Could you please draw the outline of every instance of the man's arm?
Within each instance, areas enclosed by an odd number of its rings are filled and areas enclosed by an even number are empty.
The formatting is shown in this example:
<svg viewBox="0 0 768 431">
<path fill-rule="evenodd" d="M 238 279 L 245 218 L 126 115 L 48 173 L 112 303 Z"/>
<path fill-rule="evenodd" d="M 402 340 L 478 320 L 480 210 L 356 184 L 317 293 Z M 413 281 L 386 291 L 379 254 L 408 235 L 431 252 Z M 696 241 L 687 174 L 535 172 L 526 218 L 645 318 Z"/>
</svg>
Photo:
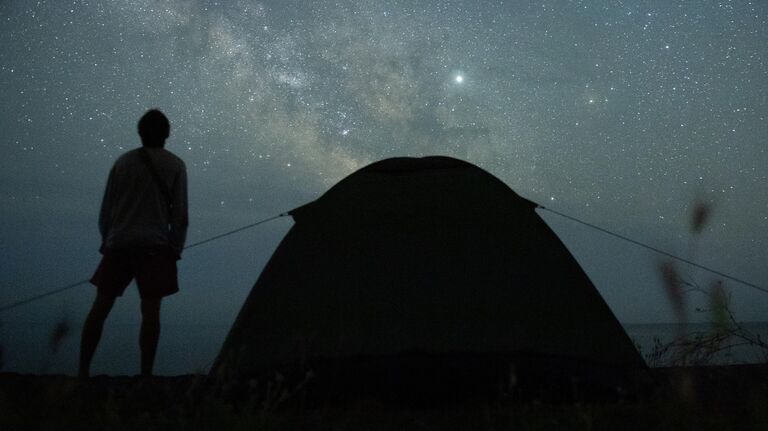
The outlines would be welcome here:
<svg viewBox="0 0 768 431">
<path fill-rule="evenodd" d="M 99 229 L 102 239 L 102 247 L 106 241 L 109 231 L 112 219 L 112 211 L 114 195 L 113 191 L 114 185 L 114 173 L 115 167 L 113 166 L 109 174 L 103 197 L 98 221 Z"/>
<path fill-rule="evenodd" d="M 169 235 L 169 245 L 180 259 L 185 242 L 188 224 L 187 178 L 185 166 L 182 163 L 182 167 L 174 183 L 174 189 L 172 193 L 173 199 L 171 210 L 170 228 Z"/>
</svg>

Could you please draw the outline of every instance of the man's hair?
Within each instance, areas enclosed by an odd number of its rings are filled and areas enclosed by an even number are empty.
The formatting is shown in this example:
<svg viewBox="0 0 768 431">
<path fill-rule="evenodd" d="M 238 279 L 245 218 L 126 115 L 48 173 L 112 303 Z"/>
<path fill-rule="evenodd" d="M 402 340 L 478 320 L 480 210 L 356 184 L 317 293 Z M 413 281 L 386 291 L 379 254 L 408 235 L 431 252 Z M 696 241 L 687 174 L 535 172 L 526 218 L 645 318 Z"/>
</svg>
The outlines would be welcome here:
<svg viewBox="0 0 768 431">
<path fill-rule="evenodd" d="M 151 109 L 142 116 L 138 123 L 138 134 L 140 135 L 143 145 L 149 147 L 162 147 L 165 141 L 168 137 L 170 133 L 170 123 L 166 116 L 158 109 Z"/>
</svg>

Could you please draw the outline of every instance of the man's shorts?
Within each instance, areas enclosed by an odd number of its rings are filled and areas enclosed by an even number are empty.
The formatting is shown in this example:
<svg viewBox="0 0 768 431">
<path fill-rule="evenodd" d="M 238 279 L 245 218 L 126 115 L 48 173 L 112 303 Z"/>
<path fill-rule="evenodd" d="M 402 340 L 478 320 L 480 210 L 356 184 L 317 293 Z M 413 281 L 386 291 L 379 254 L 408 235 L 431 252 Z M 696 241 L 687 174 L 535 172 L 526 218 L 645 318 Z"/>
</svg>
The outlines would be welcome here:
<svg viewBox="0 0 768 431">
<path fill-rule="evenodd" d="M 97 287 L 98 293 L 114 297 L 121 296 L 131 281 L 135 278 L 141 298 L 154 298 L 167 296 L 179 292 L 176 263 L 177 257 L 168 248 L 158 248 L 105 250 L 103 257 L 90 282 Z"/>
</svg>

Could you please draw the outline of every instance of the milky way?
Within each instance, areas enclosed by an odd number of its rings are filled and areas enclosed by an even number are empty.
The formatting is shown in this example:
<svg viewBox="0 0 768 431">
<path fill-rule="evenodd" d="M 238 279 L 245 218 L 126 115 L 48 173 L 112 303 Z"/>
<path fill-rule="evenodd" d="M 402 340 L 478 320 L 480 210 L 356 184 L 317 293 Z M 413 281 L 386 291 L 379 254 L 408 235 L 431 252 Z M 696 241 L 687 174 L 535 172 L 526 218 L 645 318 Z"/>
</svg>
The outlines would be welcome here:
<svg viewBox="0 0 768 431">
<path fill-rule="evenodd" d="M 191 242 L 297 206 L 315 198 L 340 179 L 371 162 L 393 156 L 449 155 L 473 162 L 497 176 L 525 198 L 761 285 L 768 285 L 768 32 L 768 2 L 542 1 L 536 3 L 491 1 L 143 1 L 7 1 L 0 3 L 0 76 L 2 144 L 0 196 L 1 301 L 6 302 L 89 276 L 98 259 L 96 215 L 108 169 L 119 153 L 138 145 L 134 123 L 150 106 L 165 110 L 173 125 L 167 148 L 185 159 L 190 173 Z M 168 314 L 170 320 L 230 322 L 261 268 L 290 224 L 285 222 L 185 257 L 181 269 L 185 295 Z M 656 273 L 659 257 L 553 216 L 542 213 L 581 263 L 618 316 L 625 321 L 670 320 L 670 309 Z M 766 320 L 766 295 L 727 281 L 737 311 L 747 320 Z M 713 208 L 711 221 L 700 235 L 693 235 L 688 224 L 694 203 L 705 202 Z M 91 296 L 81 291 L 69 294 L 68 312 L 78 320 Z M 45 320 L 62 309 L 53 298 L 37 312 Z M 717 277 L 680 266 L 696 282 L 705 285 Z"/>
</svg>

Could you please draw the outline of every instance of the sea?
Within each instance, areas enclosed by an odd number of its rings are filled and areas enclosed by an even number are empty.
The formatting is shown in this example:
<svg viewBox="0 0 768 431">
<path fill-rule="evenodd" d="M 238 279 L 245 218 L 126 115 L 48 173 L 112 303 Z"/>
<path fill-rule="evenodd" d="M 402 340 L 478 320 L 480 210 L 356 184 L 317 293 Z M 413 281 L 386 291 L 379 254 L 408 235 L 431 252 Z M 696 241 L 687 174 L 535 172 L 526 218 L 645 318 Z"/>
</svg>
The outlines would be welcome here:
<svg viewBox="0 0 768 431">
<path fill-rule="evenodd" d="M 5 322 L 0 327 L 0 372 L 76 375 L 81 323 L 73 324 L 64 322 L 56 324 Z M 229 330 L 229 325 L 175 324 L 163 324 L 154 372 L 159 375 L 180 375 L 207 372 L 213 363 Z M 683 327 L 678 324 L 654 323 L 650 324 L 623 324 L 625 330 L 649 365 L 655 367 L 672 365 L 681 360 L 680 351 L 664 350 L 664 346 L 684 335 L 686 340 L 695 341 L 697 336 L 712 336 L 716 329 L 705 323 L 689 324 Z M 709 338 L 699 338 L 698 356 L 688 354 L 685 360 L 715 365 L 768 362 L 768 348 L 757 345 L 755 341 L 768 345 L 768 322 L 750 322 L 741 324 L 740 334 L 751 338 L 752 342 L 735 336 L 720 343 L 705 343 Z M 92 375 L 136 375 L 139 369 L 138 324 L 109 323 L 105 325 L 101 343 L 92 364 Z M 717 351 L 705 349 L 717 346 Z"/>
</svg>

